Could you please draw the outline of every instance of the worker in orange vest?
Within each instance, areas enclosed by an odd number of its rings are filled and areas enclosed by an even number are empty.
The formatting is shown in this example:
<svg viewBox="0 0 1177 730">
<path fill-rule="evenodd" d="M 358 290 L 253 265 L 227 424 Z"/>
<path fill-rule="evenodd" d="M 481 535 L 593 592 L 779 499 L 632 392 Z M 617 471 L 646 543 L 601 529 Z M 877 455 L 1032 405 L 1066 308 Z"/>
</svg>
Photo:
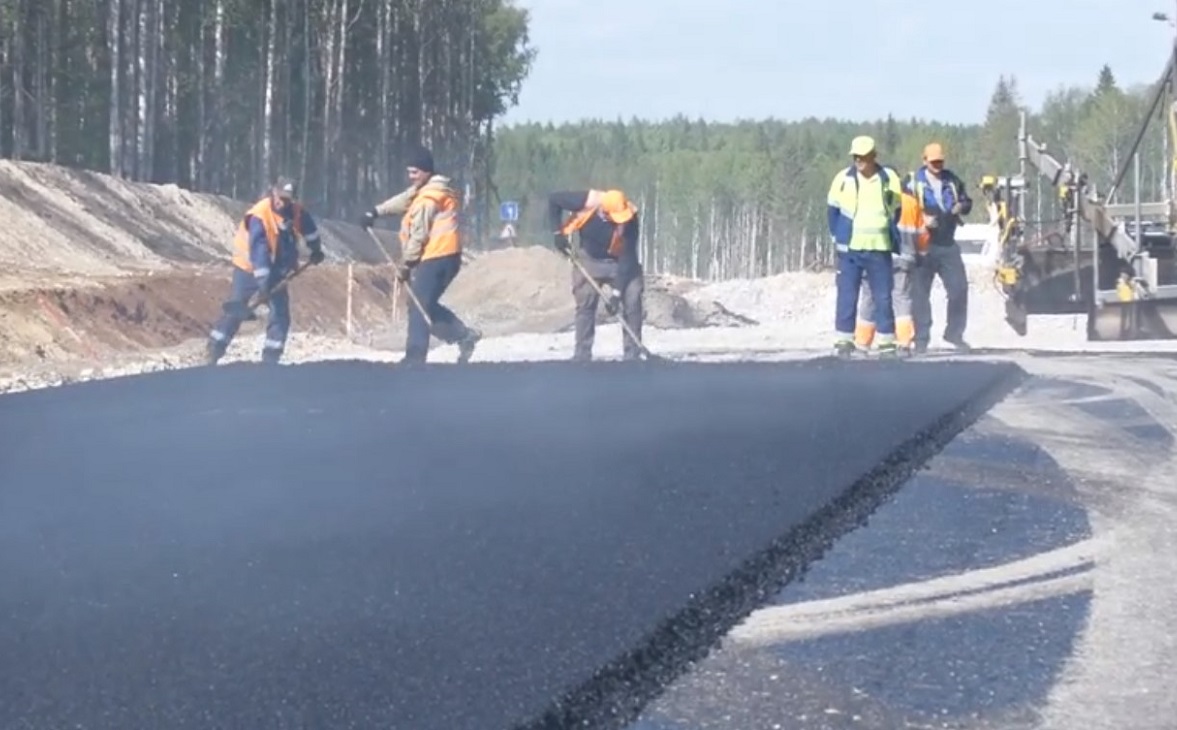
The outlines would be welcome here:
<svg viewBox="0 0 1177 730">
<path fill-rule="evenodd" d="M 407 168 L 410 187 L 364 213 L 360 224 L 369 230 L 379 216 L 401 215 L 400 238 L 402 253 L 397 276 L 410 287 L 431 320 L 432 328 L 415 305 L 410 307 L 404 364 L 417 364 L 426 362 L 431 334 L 446 343 L 458 345 L 458 363 L 469 362 L 482 333 L 468 326 L 451 310 L 440 303 L 440 299 L 460 271 L 462 260 L 462 246 L 459 219 L 460 201 L 449 177 L 436 173 L 432 152 L 420 146 L 409 158 Z"/>
<path fill-rule="evenodd" d="M 232 262 L 234 266 L 230 299 L 223 315 L 209 333 L 206 358 L 209 364 L 216 364 L 223 356 L 248 314 L 248 303 L 256 293 L 260 302 L 268 303 L 269 313 L 262 353 L 263 363 L 278 363 L 283 353 L 291 324 L 289 290 L 285 287 L 270 293 L 275 284 L 297 267 L 299 256 L 297 240 L 302 239 L 310 252 L 309 263 L 317 265 L 325 259 L 315 218 L 296 199 L 296 187 L 292 180 L 279 177 L 266 197 L 251 206 L 239 223 L 233 245 Z"/>
<path fill-rule="evenodd" d="M 554 247 L 580 264 L 572 268 L 572 290 L 575 302 L 575 342 L 573 360 L 591 361 L 597 311 L 600 296 L 586 274 L 599 285 L 608 284 L 618 296 L 618 300 L 605 303 L 608 309 L 620 307 L 622 317 L 639 342 L 635 341 L 623 330 L 623 360 L 638 360 L 641 354 L 640 343 L 643 319 L 644 272 L 638 257 L 639 215 L 637 208 L 620 189 L 558 191 L 549 195 L 549 223 L 554 235 Z M 579 233 L 579 251 L 573 253 L 569 235 Z M 566 221 L 562 220 L 566 212 L 571 214 Z"/>
<path fill-rule="evenodd" d="M 894 312 L 896 353 L 901 356 L 910 356 L 913 347 L 915 332 L 912 305 L 913 276 L 919 249 L 927 247 L 927 232 L 924 227 L 922 206 L 911 188 L 909 175 L 903 182 L 898 223 L 898 250 L 893 258 L 894 283 L 891 300 Z M 855 343 L 860 349 L 869 350 L 876 335 L 875 305 L 870 288 L 864 284 L 860 291 L 855 332 Z"/>
</svg>

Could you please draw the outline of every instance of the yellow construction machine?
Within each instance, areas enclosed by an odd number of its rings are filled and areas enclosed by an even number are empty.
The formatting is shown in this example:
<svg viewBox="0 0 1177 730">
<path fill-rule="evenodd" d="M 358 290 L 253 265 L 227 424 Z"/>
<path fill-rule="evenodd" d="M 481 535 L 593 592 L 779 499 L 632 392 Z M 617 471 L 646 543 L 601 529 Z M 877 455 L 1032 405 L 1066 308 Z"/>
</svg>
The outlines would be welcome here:
<svg viewBox="0 0 1177 730">
<path fill-rule="evenodd" d="M 1054 314 L 1086 314 L 1088 340 L 1142 340 L 1177 339 L 1177 258 L 1173 255 L 1177 228 L 1171 185 L 1168 201 L 1140 202 L 1138 147 L 1163 99 L 1174 91 L 1175 54 L 1171 58 L 1133 145 L 1107 197 L 1102 199 L 1088 177 L 1069 163 L 1059 162 L 1027 133 L 1024 113 L 1019 132 L 1020 175 L 1004 178 L 986 176 L 979 185 L 990 206 L 991 216 L 1000 227 L 1002 255 L 994 277 L 1006 299 L 1006 320 L 1020 336 L 1028 333 L 1027 315 Z M 1028 236 L 1024 216 L 1027 168 L 1032 168 L 1057 191 L 1065 223 L 1060 230 L 1044 236 Z M 1135 203 L 1114 205 L 1108 203 L 1130 169 L 1136 170 Z M 1177 102 L 1168 103 L 1169 148 L 1177 151 Z"/>
</svg>

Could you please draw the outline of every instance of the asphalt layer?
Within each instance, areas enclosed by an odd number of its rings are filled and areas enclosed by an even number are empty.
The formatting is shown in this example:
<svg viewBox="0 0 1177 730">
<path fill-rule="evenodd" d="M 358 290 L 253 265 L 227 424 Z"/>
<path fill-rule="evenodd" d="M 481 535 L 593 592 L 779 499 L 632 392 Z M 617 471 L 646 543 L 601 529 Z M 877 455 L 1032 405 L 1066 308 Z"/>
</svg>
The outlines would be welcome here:
<svg viewBox="0 0 1177 730">
<path fill-rule="evenodd" d="M 899 464 L 904 448 L 949 423 L 982 395 L 991 396 L 1020 371 L 1013 365 L 981 362 L 889 363 L 802 363 L 687 365 L 535 363 L 398 370 L 368 363 L 326 363 L 277 368 L 249 365 L 154 374 L 0 397 L 0 720 L 4 728 L 461 728 L 555 727 L 589 714 L 590 688 L 610 672 L 645 672 L 640 650 L 688 611 L 707 612 L 699 601 L 857 484 L 882 478 L 878 463 Z"/>
<path fill-rule="evenodd" d="M 850 730 L 854 728 L 1031 728 L 1075 648 L 1089 614 L 1092 562 L 1063 558 L 1084 550 L 1093 533 L 1074 482 L 1043 449 L 1019 438 L 987 416 L 952 442 L 870 518 L 869 525 L 842 538 L 798 580 L 789 584 L 726 642 L 652 703 L 629 730 L 723 730 L 734 727 L 785 727 L 800 730 Z M 768 624 L 760 616 L 782 610 L 782 621 Z"/>
</svg>

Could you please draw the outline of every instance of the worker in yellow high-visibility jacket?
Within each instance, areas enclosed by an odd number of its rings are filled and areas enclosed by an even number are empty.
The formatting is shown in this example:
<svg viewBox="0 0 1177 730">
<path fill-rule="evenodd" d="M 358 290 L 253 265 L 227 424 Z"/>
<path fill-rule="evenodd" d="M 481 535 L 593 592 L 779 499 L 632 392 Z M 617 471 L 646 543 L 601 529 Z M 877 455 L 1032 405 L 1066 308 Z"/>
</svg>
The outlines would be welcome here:
<svg viewBox="0 0 1177 730">
<path fill-rule="evenodd" d="M 894 169 L 878 164 L 875 141 L 870 136 L 859 136 L 852 141 L 850 152 L 854 163 L 837 173 L 832 181 L 828 196 L 828 224 L 837 254 L 837 290 L 835 355 L 848 358 L 855 350 L 856 313 L 860 287 L 864 278 L 875 303 L 875 321 L 879 356 L 892 357 L 897 354 L 895 339 L 895 318 L 892 300 L 894 283 L 893 254 L 899 250 L 900 240 L 898 225 L 902 193 L 900 177 Z"/>
</svg>

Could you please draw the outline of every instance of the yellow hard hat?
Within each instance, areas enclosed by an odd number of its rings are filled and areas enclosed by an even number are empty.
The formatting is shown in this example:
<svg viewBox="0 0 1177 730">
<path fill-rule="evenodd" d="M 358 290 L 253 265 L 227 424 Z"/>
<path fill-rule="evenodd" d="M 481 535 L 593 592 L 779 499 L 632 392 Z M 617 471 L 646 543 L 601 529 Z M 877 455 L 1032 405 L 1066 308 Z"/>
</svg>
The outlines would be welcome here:
<svg viewBox="0 0 1177 730">
<path fill-rule="evenodd" d="M 854 138 L 852 141 L 849 154 L 853 156 L 865 156 L 876 150 L 876 142 L 871 136 L 863 135 Z"/>
</svg>

